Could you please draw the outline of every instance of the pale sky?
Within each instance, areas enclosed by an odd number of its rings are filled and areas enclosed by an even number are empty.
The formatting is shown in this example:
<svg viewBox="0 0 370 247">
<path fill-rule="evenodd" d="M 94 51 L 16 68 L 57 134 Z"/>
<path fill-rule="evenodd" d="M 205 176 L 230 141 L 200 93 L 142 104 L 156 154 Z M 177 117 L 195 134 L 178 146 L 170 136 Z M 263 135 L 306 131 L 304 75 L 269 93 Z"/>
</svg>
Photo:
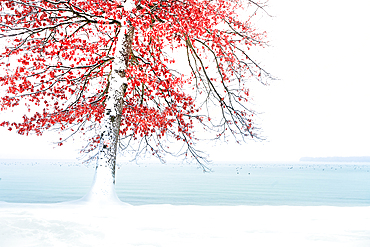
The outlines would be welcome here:
<svg viewBox="0 0 370 247">
<path fill-rule="evenodd" d="M 370 80 L 368 76 L 370 51 L 370 17 L 367 12 L 370 8 L 370 1 L 318 0 L 305 1 L 289 0 L 270 0 L 267 10 L 274 18 L 266 17 L 258 21 L 257 26 L 268 31 L 268 37 L 271 46 L 258 53 L 259 59 L 269 72 L 279 79 L 267 87 L 256 84 L 251 91 L 256 109 L 260 112 L 258 122 L 267 141 L 258 142 L 250 141 L 241 145 L 230 143 L 213 145 L 209 143 L 201 145 L 213 161 L 238 161 L 242 162 L 257 161 L 298 161 L 301 156 L 370 156 L 370 115 L 368 109 L 370 105 Z M 67 158 L 72 159 L 78 156 L 78 149 L 82 144 L 67 143 L 64 147 L 53 148 L 50 142 L 53 133 L 46 133 L 44 137 L 20 136 L 3 128 L 0 132 L 0 159 L 9 158 L 19 158 L 56 159 Z"/>
</svg>

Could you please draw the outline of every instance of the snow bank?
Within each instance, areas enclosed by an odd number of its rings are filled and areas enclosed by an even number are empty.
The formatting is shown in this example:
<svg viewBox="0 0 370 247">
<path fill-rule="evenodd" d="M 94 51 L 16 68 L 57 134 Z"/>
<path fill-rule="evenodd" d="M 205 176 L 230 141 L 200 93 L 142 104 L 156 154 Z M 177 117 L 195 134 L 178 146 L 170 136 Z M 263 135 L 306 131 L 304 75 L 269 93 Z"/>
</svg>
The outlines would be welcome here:
<svg viewBox="0 0 370 247">
<path fill-rule="evenodd" d="M 47 246 L 60 247 L 69 246 L 73 247 L 86 246 L 122 246 L 127 247 L 136 246 L 147 247 L 151 246 L 162 247 L 214 247 L 223 246 L 227 247 L 250 246 L 316 246 L 334 247 L 347 246 L 370 246 L 370 207 L 331 207 L 327 206 L 309 207 L 287 206 L 183 206 L 161 205 L 132 206 L 125 204 L 117 205 L 109 205 L 87 204 L 80 201 L 72 203 L 46 204 L 17 204 L 0 202 L 0 246 L 12 247 Z"/>
</svg>

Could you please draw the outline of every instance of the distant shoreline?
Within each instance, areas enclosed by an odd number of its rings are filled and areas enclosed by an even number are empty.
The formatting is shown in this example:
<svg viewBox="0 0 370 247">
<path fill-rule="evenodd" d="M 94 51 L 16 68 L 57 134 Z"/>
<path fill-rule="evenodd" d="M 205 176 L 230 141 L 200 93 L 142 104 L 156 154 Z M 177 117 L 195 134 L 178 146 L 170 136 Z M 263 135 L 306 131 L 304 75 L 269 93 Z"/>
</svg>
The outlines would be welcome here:
<svg viewBox="0 0 370 247">
<path fill-rule="evenodd" d="M 352 157 L 303 157 L 298 161 L 321 162 L 370 162 L 370 156 L 356 156 Z"/>
</svg>

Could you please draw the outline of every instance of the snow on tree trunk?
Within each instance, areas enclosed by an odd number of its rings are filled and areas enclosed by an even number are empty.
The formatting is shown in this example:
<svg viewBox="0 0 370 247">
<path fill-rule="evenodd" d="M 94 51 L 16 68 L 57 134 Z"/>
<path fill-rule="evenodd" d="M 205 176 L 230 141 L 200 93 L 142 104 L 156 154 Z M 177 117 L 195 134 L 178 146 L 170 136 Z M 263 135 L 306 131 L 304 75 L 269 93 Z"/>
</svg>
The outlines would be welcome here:
<svg viewBox="0 0 370 247">
<path fill-rule="evenodd" d="M 100 136 L 99 151 L 95 170 L 95 174 L 92 186 L 89 192 L 83 199 L 93 203 L 120 202 L 116 194 L 115 189 L 116 157 L 119 138 L 119 134 L 123 105 L 123 99 L 127 86 L 127 79 L 125 76 L 125 71 L 128 65 L 128 61 L 131 50 L 131 46 L 135 28 L 122 26 L 118 38 L 112 69 L 106 101 L 105 112 Z"/>
</svg>

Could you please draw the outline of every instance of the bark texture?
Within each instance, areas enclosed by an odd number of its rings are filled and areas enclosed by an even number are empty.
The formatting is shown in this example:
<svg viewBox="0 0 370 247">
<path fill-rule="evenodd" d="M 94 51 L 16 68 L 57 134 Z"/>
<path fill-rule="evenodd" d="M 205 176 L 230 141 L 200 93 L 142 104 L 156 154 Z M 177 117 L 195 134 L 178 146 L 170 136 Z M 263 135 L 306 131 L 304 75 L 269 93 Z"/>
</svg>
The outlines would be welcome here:
<svg viewBox="0 0 370 247">
<path fill-rule="evenodd" d="M 118 36 L 118 40 L 115 55 L 115 59 L 113 64 L 106 102 L 105 114 L 103 120 L 103 125 L 100 136 L 99 152 L 96 165 L 94 181 L 89 193 L 85 197 L 86 200 L 96 202 L 119 201 L 114 188 L 115 183 L 116 161 L 116 157 L 119 140 L 119 134 L 121 122 L 122 112 L 124 104 L 124 97 L 127 87 L 127 79 L 125 76 L 125 71 L 128 65 L 134 31 L 134 27 L 128 26 L 130 27 L 122 27 Z"/>
</svg>

